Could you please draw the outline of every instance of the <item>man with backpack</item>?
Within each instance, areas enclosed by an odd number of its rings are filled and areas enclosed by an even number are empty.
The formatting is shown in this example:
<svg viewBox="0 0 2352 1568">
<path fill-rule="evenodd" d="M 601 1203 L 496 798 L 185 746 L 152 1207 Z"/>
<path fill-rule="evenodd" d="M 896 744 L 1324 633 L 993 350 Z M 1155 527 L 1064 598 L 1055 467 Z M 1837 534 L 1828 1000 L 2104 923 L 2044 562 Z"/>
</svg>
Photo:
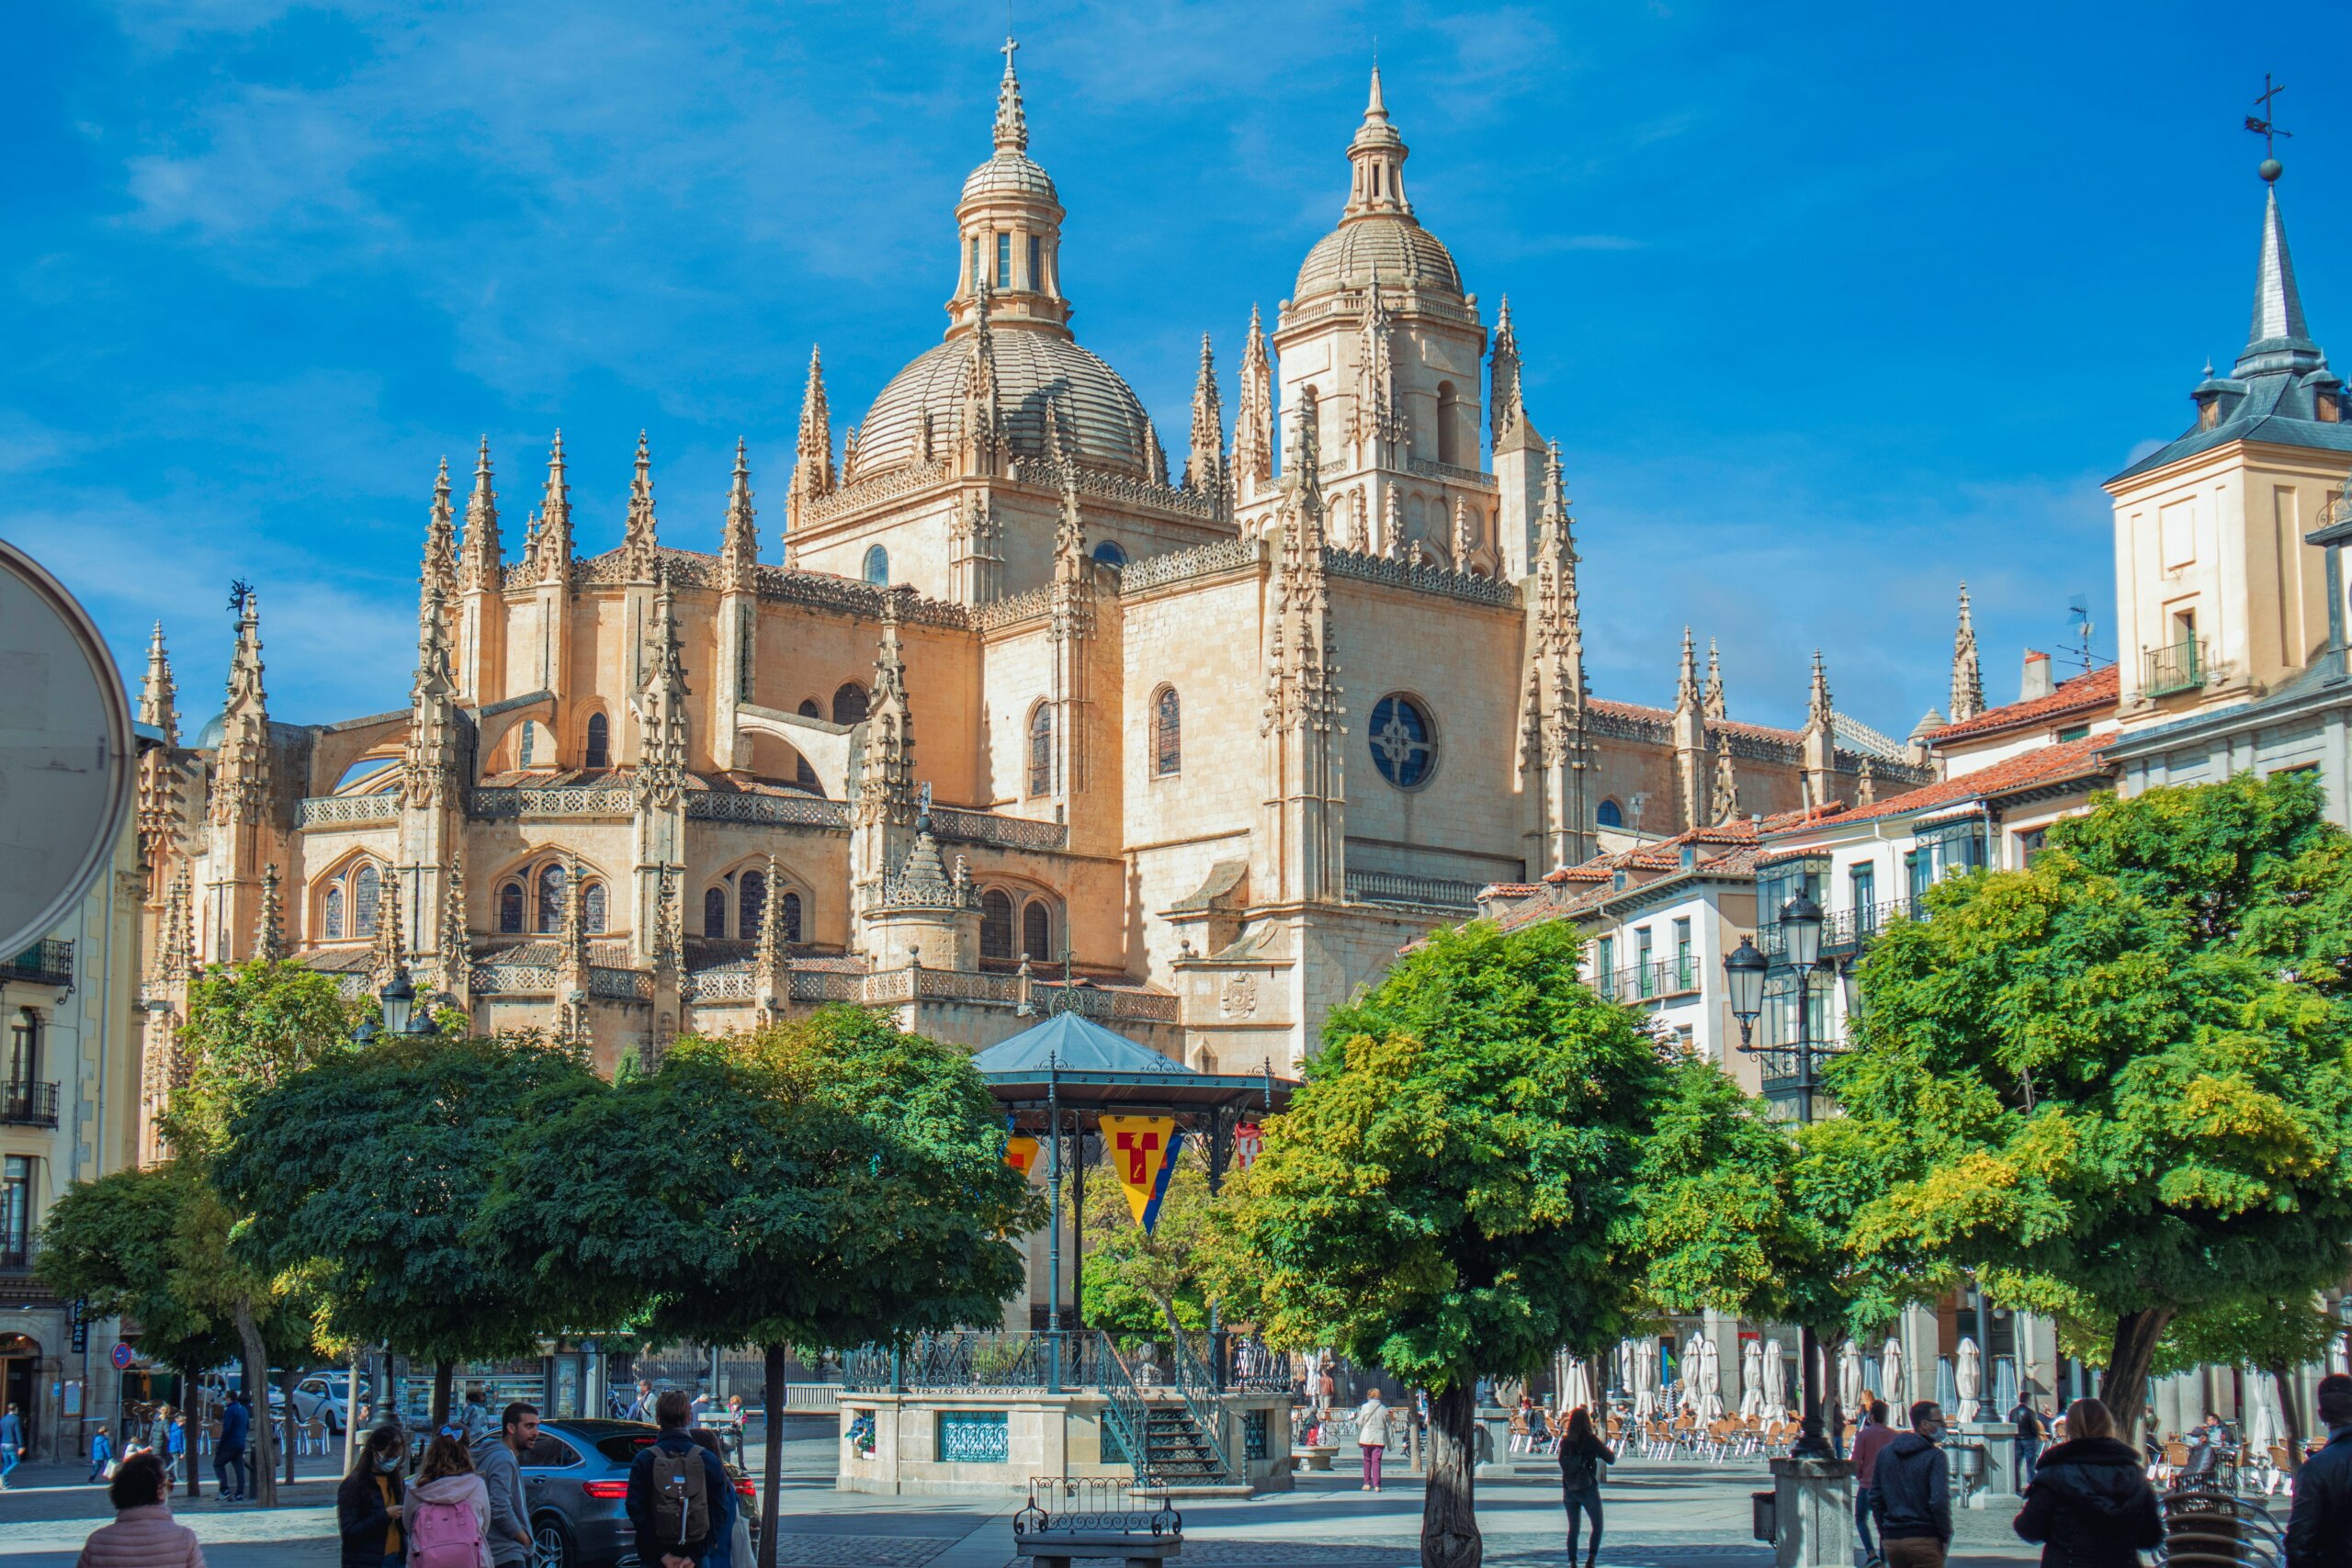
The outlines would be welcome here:
<svg viewBox="0 0 2352 1568">
<path fill-rule="evenodd" d="M 633 1458 L 628 1486 L 625 1507 L 636 1532 L 638 1556 L 647 1568 L 700 1568 L 711 1549 L 727 1507 L 725 1496 L 729 1483 L 721 1461 L 694 1442 L 687 1430 L 691 1401 L 682 1390 L 663 1391 L 654 1403 L 660 1436 Z"/>
<path fill-rule="evenodd" d="M 250 1414 L 242 1393 L 232 1393 L 222 1409 L 215 1446 L 214 1467 L 220 1503 L 243 1502 L 251 1481 L 246 1455 L 250 1427 Z"/>
<path fill-rule="evenodd" d="M 1943 1411 L 1935 1401 L 1919 1401 L 1910 1407 L 1911 1428 L 1896 1436 L 1878 1455 L 1873 1469 L 1871 1493 L 1880 1532 L 1882 1554 L 1889 1568 L 1944 1568 L 1952 1532 L 1947 1460 L 1938 1442 L 1945 1428 Z"/>
</svg>

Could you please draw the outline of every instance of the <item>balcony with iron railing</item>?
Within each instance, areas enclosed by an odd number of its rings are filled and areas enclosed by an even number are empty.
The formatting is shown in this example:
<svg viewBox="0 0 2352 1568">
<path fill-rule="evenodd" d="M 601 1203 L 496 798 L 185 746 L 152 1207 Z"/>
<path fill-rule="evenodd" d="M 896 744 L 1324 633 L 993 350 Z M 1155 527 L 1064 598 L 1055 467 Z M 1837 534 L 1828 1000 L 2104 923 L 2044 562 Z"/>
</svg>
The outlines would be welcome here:
<svg viewBox="0 0 2352 1568">
<path fill-rule="evenodd" d="M 2153 698 L 2202 688 L 2209 674 L 2200 638 L 2191 637 L 2172 644 L 2143 650 L 2143 694 Z"/>
<path fill-rule="evenodd" d="M 0 963 L 0 982 L 19 981 L 64 988 L 72 987 L 74 974 L 74 942 L 62 939 L 45 939 L 33 943 L 6 963 Z"/>
<path fill-rule="evenodd" d="M 1696 956 L 1685 959 L 1668 958 L 1600 972 L 1594 978 L 1594 990 L 1605 999 L 1630 1002 L 1643 1002 L 1691 995 L 1701 990 L 1699 964 Z"/>
<path fill-rule="evenodd" d="M 1824 953 L 1839 953 L 1866 945 L 1889 924 L 1898 919 L 1917 918 L 1923 899 L 1914 897 L 1885 900 L 1825 913 L 1821 942 Z M 1755 938 L 1756 946 L 1769 958 L 1777 962 L 1786 958 L 1786 939 L 1777 919 L 1761 926 Z"/>
<path fill-rule="evenodd" d="M 0 1083 L 0 1124 L 52 1128 L 59 1124 L 60 1086 L 52 1082 L 19 1080 Z"/>
</svg>

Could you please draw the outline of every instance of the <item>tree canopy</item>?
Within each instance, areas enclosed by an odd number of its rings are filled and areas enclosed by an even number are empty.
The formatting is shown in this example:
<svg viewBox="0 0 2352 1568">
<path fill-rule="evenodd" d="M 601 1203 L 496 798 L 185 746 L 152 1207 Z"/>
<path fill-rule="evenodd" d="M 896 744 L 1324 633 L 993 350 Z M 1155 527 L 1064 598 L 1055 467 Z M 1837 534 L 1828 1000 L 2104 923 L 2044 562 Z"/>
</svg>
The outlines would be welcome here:
<svg viewBox="0 0 2352 1568">
<path fill-rule="evenodd" d="M 2156 1343 L 2174 1318 L 2252 1295 L 2295 1299 L 2344 1277 L 2352 1226 L 2352 1037 L 2346 1008 L 2352 930 L 2352 839 L 2324 821 L 2315 779 L 2287 773 L 2188 788 L 2157 788 L 2060 824 L 2030 870 L 1973 874 L 1931 890 L 1926 918 L 1889 927 L 1864 963 L 1857 1044 L 1826 1075 L 1848 1113 L 1848 1146 L 1872 1158 L 1879 1190 L 1855 1212 L 1853 1245 L 1899 1269 L 1973 1269 L 2001 1301 L 2112 1329 L 2104 1394 L 2126 1426 L 2139 1417 Z"/>
<path fill-rule="evenodd" d="M 1212 1286 L 1206 1275 L 1205 1253 L 1215 1240 L 1215 1205 L 1202 1156 L 1188 1144 L 1172 1175 L 1153 1231 L 1148 1234 L 1135 1220 L 1124 1188 L 1106 1171 L 1087 1189 L 1084 1213 L 1087 1247 L 1080 1272 L 1080 1322 L 1134 1338 L 1160 1338 L 1171 1328 L 1192 1333 L 1207 1327 Z"/>
</svg>

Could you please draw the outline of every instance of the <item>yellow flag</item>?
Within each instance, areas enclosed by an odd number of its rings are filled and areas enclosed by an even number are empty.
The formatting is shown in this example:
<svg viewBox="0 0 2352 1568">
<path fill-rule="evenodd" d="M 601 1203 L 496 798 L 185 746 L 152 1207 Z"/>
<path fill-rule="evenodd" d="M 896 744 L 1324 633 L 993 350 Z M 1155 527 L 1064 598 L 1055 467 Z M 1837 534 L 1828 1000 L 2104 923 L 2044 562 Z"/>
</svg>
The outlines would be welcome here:
<svg viewBox="0 0 2352 1568">
<path fill-rule="evenodd" d="M 1035 1168 L 1040 1146 L 1039 1140 L 1024 1136 L 1008 1136 L 1005 1163 L 1025 1177 L 1029 1176 Z"/>
<path fill-rule="evenodd" d="M 1172 1175 L 1182 1135 L 1171 1117 L 1114 1116 L 1106 1114 L 1100 1118 L 1106 1152 L 1127 1197 L 1134 1219 L 1148 1234 L 1153 1230 Z"/>
</svg>

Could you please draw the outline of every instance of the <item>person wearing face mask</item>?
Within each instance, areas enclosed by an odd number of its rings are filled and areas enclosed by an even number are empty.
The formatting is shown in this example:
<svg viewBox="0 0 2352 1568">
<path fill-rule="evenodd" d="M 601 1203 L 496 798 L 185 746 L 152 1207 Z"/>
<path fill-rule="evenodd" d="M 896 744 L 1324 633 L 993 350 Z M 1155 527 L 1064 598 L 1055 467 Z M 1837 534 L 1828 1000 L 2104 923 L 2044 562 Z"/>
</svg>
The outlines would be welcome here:
<svg viewBox="0 0 2352 1568">
<path fill-rule="evenodd" d="M 405 1456 L 405 1441 L 397 1427 L 379 1427 L 369 1435 L 353 1467 L 337 1490 L 337 1514 L 341 1543 L 340 1568 L 388 1568 L 405 1560 L 401 1517 L 404 1491 L 401 1472 Z"/>
<path fill-rule="evenodd" d="M 1949 1480 L 1945 1456 L 1938 1443 L 1946 1425 L 1940 1406 L 1933 1401 L 1919 1401 L 1910 1408 L 1910 1429 L 1896 1436 L 1876 1457 L 1871 1490 L 1880 1532 L 1882 1552 L 1888 1568 L 1943 1568 L 1952 1532 Z"/>
</svg>

